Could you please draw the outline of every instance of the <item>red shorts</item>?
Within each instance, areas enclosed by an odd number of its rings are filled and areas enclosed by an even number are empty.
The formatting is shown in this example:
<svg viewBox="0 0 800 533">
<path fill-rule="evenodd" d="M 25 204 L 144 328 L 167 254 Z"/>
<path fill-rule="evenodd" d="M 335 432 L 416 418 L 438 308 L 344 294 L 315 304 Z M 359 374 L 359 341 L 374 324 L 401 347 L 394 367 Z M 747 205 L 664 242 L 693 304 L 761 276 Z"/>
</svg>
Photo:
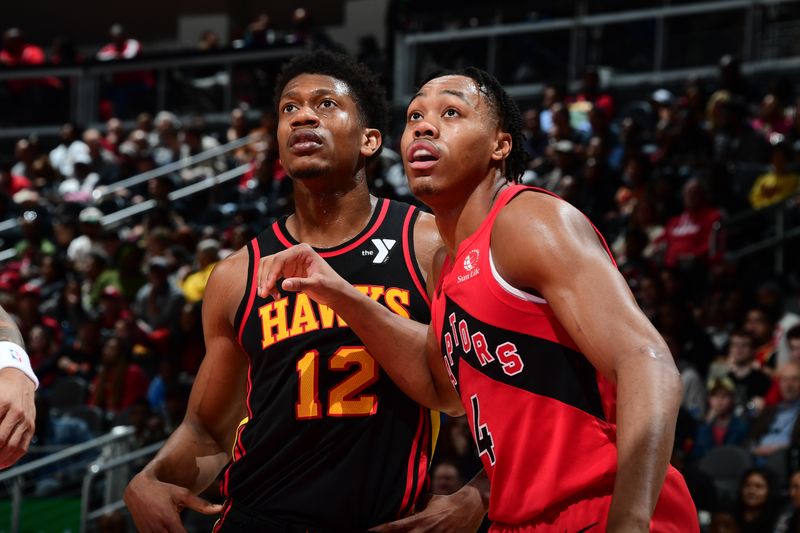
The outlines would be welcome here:
<svg viewBox="0 0 800 533">
<path fill-rule="evenodd" d="M 612 496 L 606 495 L 580 501 L 572 504 L 544 520 L 537 520 L 526 524 L 516 525 L 493 523 L 489 533 L 601 533 L 606 531 L 608 512 Z M 654 533 L 698 533 L 700 529 L 696 510 L 682 476 L 675 470 L 669 469 L 650 524 L 650 531 Z"/>
</svg>

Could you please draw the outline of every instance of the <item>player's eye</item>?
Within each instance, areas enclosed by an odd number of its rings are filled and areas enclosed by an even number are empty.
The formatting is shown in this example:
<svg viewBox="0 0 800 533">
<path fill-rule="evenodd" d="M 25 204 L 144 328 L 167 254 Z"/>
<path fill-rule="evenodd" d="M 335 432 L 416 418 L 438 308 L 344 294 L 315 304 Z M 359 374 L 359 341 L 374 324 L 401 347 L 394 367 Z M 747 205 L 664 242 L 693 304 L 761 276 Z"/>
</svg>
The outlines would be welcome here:
<svg viewBox="0 0 800 533">
<path fill-rule="evenodd" d="M 409 113 L 407 120 L 410 121 L 416 121 L 422 119 L 422 117 L 421 113 L 420 113 L 416 111 Z"/>
<path fill-rule="evenodd" d="M 292 112 L 298 109 L 296 105 L 291 103 L 284 105 L 281 112 L 288 113 Z"/>
<path fill-rule="evenodd" d="M 444 112 L 444 116 L 449 117 L 461 116 L 457 109 L 451 108 L 449 108 Z"/>
<path fill-rule="evenodd" d="M 320 102 L 320 107 L 330 109 L 328 108 L 332 108 L 336 107 L 336 103 L 333 100 L 327 99 L 324 100 Z"/>
</svg>

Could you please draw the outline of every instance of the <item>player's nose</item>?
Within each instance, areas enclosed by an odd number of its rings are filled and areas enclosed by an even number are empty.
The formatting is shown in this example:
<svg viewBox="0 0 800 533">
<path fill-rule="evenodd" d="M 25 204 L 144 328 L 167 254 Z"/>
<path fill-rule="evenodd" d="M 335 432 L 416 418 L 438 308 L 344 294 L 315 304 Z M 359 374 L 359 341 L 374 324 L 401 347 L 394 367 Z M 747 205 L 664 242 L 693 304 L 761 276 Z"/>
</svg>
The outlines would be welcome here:
<svg viewBox="0 0 800 533">
<path fill-rule="evenodd" d="M 416 122 L 415 122 L 410 126 L 413 132 L 414 138 L 420 138 L 429 137 L 434 138 L 438 137 L 439 133 L 438 129 L 431 121 L 427 120 L 421 120 Z"/>
</svg>

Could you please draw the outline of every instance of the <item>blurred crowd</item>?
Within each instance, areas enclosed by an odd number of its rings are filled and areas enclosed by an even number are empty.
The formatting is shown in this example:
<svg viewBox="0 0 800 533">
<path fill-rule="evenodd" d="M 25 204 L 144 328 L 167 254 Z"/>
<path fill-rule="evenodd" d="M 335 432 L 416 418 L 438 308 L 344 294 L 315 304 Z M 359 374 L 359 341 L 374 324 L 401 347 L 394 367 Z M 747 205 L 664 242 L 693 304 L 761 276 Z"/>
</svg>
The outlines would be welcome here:
<svg viewBox="0 0 800 533">
<path fill-rule="evenodd" d="M 700 511 L 715 532 L 729 524 L 741 531 L 796 531 L 800 520 L 800 282 L 796 241 L 786 245 L 780 272 L 769 252 L 736 261 L 726 260 L 726 249 L 775 237 L 778 208 L 787 227 L 797 226 L 800 159 L 800 105 L 789 82 L 769 83 L 743 76 L 737 58 L 724 56 L 717 77 L 622 96 L 603 89 L 601 70 L 587 67 L 578 90 L 549 83 L 540 99 L 523 99 L 523 126 L 529 162 L 523 182 L 553 191 L 583 211 L 605 236 L 639 305 L 669 343 L 685 386 L 673 461 L 683 471 Z M 172 112 L 140 113 L 130 127 L 114 116 L 101 128 L 82 129 L 65 123 L 55 144 L 22 137 L 0 163 L 0 220 L 19 221 L 1 234 L 5 248 L 17 251 L 0 269 L 0 304 L 17 317 L 40 382 L 44 414 L 58 414 L 40 426 L 36 444 L 66 444 L 93 436 L 120 422 L 135 425 L 140 443 L 160 441 L 180 422 L 192 380 L 205 353 L 199 312 L 206 281 L 215 263 L 242 246 L 274 219 L 292 211 L 291 185 L 277 157 L 275 112 L 235 108 L 226 129 L 213 130 L 198 116 L 181 119 Z M 432 491 L 450 493 L 480 468 L 464 419 L 446 420 L 432 471 Z M 367 170 L 374 193 L 411 202 L 394 139 L 388 134 L 386 151 Z M 290 38 L 271 29 L 267 16 L 252 23 L 244 42 L 257 47 Z M 118 30 L 119 38 L 97 56 L 137 54 L 140 46 Z M 197 161 L 191 157 L 239 139 L 239 148 Z M 725 221 L 749 212 L 751 224 L 726 227 Z M 242 174 L 221 185 L 210 179 L 232 169 Z M 108 216 L 123 209 L 133 213 L 120 222 Z M 175 192 L 196 185 L 201 192 L 179 197 Z M 190 161 L 178 170 L 157 172 L 166 165 Z M 213 35 L 204 35 L 208 47 L 214 47 Z M 146 171 L 152 178 L 136 181 Z"/>
</svg>

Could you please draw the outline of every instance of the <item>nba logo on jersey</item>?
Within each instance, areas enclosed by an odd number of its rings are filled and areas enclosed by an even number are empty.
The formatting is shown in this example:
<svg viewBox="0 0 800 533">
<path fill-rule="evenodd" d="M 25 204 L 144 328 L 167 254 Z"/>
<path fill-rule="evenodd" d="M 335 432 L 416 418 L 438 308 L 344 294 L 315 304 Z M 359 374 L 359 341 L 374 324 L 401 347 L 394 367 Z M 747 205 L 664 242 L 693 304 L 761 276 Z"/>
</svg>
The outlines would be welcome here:
<svg viewBox="0 0 800 533">
<path fill-rule="evenodd" d="M 389 255 L 390 251 L 396 243 L 396 240 L 390 239 L 371 239 L 372 243 L 374 244 L 378 251 L 372 262 L 377 264 L 384 263 L 388 260 Z"/>
<path fill-rule="evenodd" d="M 473 249 L 468 253 L 463 262 L 464 270 L 470 271 L 478 265 L 479 251 L 478 249 Z"/>
<path fill-rule="evenodd" d="M 22 358 L 15 349 L 11 348 L 10 351 L 11 358 L 15 361 L 19 363 L 22 363 Z"/>
</svg>

